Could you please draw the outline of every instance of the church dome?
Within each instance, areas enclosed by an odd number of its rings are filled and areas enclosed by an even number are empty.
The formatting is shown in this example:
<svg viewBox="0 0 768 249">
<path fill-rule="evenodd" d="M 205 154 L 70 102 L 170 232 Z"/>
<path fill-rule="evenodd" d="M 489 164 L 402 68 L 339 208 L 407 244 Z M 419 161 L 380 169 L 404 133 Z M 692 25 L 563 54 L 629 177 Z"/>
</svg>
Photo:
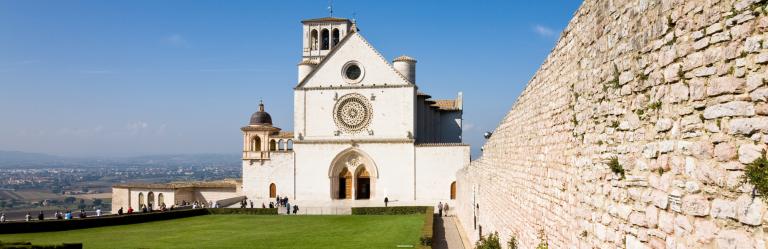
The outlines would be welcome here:
<svg viewBox="0 0 768 249">
<path fill-rule="evenodd" d="M 250 119 L 250 125 L 272 125 L 272 120 L 270 114 L 264 111 L 264 107 L 263 103 L 260 102 L 259 106 L 259 110 L 257 112 L 253 113 Z"/>
</svg>

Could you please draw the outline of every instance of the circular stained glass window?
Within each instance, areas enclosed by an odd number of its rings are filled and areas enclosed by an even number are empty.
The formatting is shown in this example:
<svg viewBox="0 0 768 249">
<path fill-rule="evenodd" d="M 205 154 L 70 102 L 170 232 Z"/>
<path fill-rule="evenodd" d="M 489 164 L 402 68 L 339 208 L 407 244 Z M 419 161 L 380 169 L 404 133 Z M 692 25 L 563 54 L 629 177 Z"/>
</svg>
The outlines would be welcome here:
<svg viewBox="0 0 768 249">
<path fill-rule="evenodd" d="M 365 97 L 359 94 L 348 94 L 340 97 L 334 108 L 334 120 L 340 129 L 347 132 L 357 132 L 367 128 L 371 120 L 371 105 Z"/>
</svg>

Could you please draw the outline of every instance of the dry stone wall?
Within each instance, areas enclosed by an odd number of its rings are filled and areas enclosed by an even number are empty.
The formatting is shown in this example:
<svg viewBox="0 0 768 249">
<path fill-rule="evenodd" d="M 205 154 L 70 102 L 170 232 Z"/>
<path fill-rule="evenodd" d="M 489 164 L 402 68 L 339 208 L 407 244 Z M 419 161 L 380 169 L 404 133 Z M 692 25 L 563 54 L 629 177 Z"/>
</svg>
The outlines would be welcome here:
<svg viewBox="0 0 768 249">
<path fill-rule="evenodd" d="M 532 248 L 545 240 L 551 248 L 766 248 L 766 203 L 759 197 L 753 198 L 751 185 L 742 181 L 745 165 L 764 155 L 768 142 L 768 34 L 768 6 L 764 0 L 712 0 L 692 1 L 670 0 L 608 1 L 586 1 L 578 10 L 552 51 L 484 147 L 484 155 L 457 173 L 458 194 L 457 212 L 462 226 L 473 241 L 481 234 L 497 231 L 504 242 L 515 236 L 524 248 Z M 611 171 L 609 164 L 615 157 L 625 172 L 624 177 Z"/>
</svg>

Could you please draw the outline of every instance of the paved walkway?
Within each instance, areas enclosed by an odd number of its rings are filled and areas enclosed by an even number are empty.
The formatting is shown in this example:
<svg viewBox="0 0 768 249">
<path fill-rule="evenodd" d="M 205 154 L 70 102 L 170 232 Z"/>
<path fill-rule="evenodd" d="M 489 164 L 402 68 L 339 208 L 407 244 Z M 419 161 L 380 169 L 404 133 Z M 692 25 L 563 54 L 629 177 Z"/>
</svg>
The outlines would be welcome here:
<svg viewBox="0 0 768 249">
<path fill-rule="evenodd" d="M 433 235 L 433 243 L 432 247 L 435 249 L 464 249 L 464 245 L 460 236 L 458 228 L 455 221 L 454 222 L 455 217 L 438 217 L 436 216 L 434 220 L 435 233 Z"/>
</svg>

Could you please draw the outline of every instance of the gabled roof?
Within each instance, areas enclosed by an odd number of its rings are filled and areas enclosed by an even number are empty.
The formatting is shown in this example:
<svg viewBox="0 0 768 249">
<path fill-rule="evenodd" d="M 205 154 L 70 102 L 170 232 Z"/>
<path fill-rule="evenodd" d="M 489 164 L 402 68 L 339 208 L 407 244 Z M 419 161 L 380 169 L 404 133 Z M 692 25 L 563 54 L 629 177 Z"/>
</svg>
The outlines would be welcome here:
<svg viewBox="0 0 768 249">
<path fill-rule="evenodd" d="M 352 22 L 350 20 L 345 18 L 327 17 L 321 17 L 323 18 L 306 19 L 301 21 L 302 23 L 317 22 L 329 22 L 342 21 L 350 23 Z"/>
<path fill-rule="evenodd" d="M 410 81 L 393 67 L 391 63 L 375 48 L 358 32 L 352 32 L 347 35 L 335 46 L 332 49 L 321 61 L 296 87 L 296 88 L 300 88 L 304 86 L 308 81 L 312 79 L 315 74 L 322 69 L 333 56 L 342 48 L 354 37 L 359 37 L 362 42 L 368 47 L 386 64 L 387 68 L 405 82 L 410 83 L 412 86 L 414 83 Z"/>
</svg>

